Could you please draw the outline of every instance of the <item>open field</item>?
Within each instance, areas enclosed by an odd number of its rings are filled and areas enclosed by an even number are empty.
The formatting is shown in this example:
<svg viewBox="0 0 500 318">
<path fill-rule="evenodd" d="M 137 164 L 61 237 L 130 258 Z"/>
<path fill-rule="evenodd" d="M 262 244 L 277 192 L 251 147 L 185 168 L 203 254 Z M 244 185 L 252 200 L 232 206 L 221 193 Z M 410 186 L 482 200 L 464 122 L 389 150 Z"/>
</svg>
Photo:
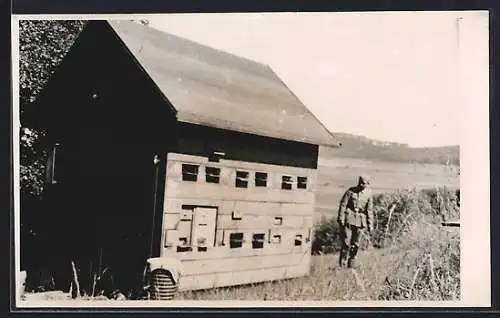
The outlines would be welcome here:
<svg viewBox="0 0 500 318">
<path fill-rule="evenodd" d="M 390 191 L 397 189 L 413 188 L 414 187 L 418 189 L 440 187 L 444 186 L 452 188 L 460 188 L 456 167 L 448 167 L 437 164 L 415 164 L 391 162 L 364 160 L 365 159 L 329 157 L 324 156 L 319 158 L 318 171 L 318 183 L 316 195 L 316 220 L 319 220 L 322 216 L 331 217 L 336 213 L 340 199 L 344 192 L 348 187 L 356 185 L 357 181 L 357 177 L 361 174 L 368 174 L 372 179 L 372 188 L 374 193 L 378 193 Z"/>
</svg>

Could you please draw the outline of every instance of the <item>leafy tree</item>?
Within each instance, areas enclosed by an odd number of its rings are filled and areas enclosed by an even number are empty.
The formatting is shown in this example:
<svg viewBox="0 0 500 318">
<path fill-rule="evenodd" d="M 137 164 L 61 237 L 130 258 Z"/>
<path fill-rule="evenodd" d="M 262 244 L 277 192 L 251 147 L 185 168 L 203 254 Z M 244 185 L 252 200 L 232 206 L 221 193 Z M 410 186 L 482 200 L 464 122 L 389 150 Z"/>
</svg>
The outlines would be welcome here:
<svg viewBox="0 0 500 318">
<path fill-rule="evenodd" d="M 21 251 L 21 266 L 35 266 L 44 256 L 40 250 L 39 246 L 46 236 L 40 225 L 44 219 L 43 207 L 44 179 L 44 171 L 47 154 L 43 146 L 46 135 L 46 131 L 34 129 L 27 122 L 27 118 L 30 114 L 29 108 L 33 107 L 37 96 L 44 87 L 84 27 L 86 21 L 30 20 L 21 20 L 19 24 L 19 94 L 21 127 L 20 132 L 20 201 L 22 210 L 21 217 L 21 243 L 23 247 Z M 34 278 L 38 275 L 33 272 L 27 280 L 44 281 L 44 277 Z"/>
<path fill-rule="evenodd" d="M 20 137 L 20 182 L 22 197 L 28 200 L 40 198 L 43 191 L 43 174 L 46 154 L 41 144 L 47 132 L 25 127 L 26 111 L 31 104 L 35 101 L 38 94 L 44 87 L 84 27 L 86 21 L 72 20 L 21 20 L 19 24 L 19 81 L 21 126 Z"/>
<path fill-rule="evenodd" d="M 40 198 L 43 192 L 43 172 L 47 154 L 42 146 L 46 132 L 42 130 L 36 130 L 25 125 L 26 111 L 34 102 L 38 94 L 44 87 L 84 27 L 86 22 L 82 20 L 21 20 L 19 24 L 19 82 L 21 122 L 20 141 L 21 189 L 23 197 L 27 196 L 31 199 Z M 144 25 L 149 25 L 149 20 L 131 20 Z"/>
</svg>

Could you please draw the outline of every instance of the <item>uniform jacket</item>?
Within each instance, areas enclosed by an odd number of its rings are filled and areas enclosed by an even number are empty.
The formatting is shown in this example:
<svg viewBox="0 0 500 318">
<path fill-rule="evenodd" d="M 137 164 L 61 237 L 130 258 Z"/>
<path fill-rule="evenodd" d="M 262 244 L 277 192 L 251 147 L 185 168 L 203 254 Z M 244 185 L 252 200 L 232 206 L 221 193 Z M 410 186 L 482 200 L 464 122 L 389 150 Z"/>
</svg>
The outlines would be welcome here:
<svg viewBox="0 0 500 318">
<path fill-rule="evenodd" d="M 371 190 L 367 189 L 361 190 L 356 187 L 351 187 L 346 191 L 341 200 L 338 215 L 338 222 L 342 225 L 352 225 L 363 228 L 373 229 L 373 200 Z"/>
</svg>

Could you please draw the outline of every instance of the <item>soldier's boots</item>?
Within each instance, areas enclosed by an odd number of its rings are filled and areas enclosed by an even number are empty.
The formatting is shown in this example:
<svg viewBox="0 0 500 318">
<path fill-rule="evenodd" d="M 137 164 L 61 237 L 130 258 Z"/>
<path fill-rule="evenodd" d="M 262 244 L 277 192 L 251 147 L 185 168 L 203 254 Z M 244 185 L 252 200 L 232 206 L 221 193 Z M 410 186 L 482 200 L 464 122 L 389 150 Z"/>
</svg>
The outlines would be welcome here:
<svg viewBox="0 0 500 318">
<path fill-rule="evenodd" d="M 356 260 L 352 258 L 351 257 L 348 261 L 347 267 L 350 268 L 354 268 L 356 265 Z"/>
<path fill-rule="evenodd" d="M 340 252 L 339 261 L 339 266 L 342 267 L 346 267 L 346 266 L 348 262 L 348 250 L 344 249 L 343 248 Z"/>
<path fill-rule="evenodd" d="M 359 247 L 355 245 L 353 245 L 350 250 L 349 253 L 349 259 L 347 265 L 348 268 L 354 268 L 356 264 L 356 258 Z"/>
</svg>

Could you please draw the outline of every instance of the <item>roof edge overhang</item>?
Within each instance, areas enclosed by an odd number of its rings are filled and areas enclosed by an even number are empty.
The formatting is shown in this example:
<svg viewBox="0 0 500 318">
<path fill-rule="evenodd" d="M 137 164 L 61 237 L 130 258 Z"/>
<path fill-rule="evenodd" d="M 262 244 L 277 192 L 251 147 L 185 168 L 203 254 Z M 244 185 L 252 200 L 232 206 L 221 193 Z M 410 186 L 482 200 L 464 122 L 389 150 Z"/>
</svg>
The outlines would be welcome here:
<svg viewBox="0 0 500 318">
<path fill-rule="evenodd" d="M 121 38 L 111 23 L 106 19 L 106 23 L 129 56 L 130 56 L 137 66 L 148 79 L 156 91 L 161 94 L 162 98 L 166 101 L 170 109 L 174 114 L 175 118 L 179 122 L 189 123 L 199 125 L 231 131 L 268 137 L 283 140 L 305 143 L 333 148 L 337 148 L 341 147 L 341 143 L 336 139 L 317 117 L 312 114 L 308 108 L 301 101 L 276 74 L 269 65 L 265 65 L 284 86 L 302 105 L 316 120 L 326 131 L 331 138 L 310 138 L 296 135 L 284 138 L 269 131 L 256 132 L 241 126 L 239 129 L 234 129 L 234 125 L 223 123 L 219 121 L 219 124 L 208 121 L 200 120 L 198 116 L 179 110 L 175 106 L 155 82 Z"/>
<path fill-rule="evenodd" d="M 333 148 L 341 148 L 341 143 L 334 138 L 330 140 L 309 138 L 296 135 L 294 136 L 289 136 L 288 138 L 284 138 L 270 131 L 264 131 L 257 133 L 245 127 L 241 127 L 241 125 L 239 129 L 234 129 L 233 125 L 221 121 L 217 124 L 210 121 L 206 121 L 196 116 L 196 115 L 185 112 L 178 112 L 176 118 L 178 122 L 192 124 L 230 131 L 255 135 L 276 139 L 309 144 Z"/>
</svg>

